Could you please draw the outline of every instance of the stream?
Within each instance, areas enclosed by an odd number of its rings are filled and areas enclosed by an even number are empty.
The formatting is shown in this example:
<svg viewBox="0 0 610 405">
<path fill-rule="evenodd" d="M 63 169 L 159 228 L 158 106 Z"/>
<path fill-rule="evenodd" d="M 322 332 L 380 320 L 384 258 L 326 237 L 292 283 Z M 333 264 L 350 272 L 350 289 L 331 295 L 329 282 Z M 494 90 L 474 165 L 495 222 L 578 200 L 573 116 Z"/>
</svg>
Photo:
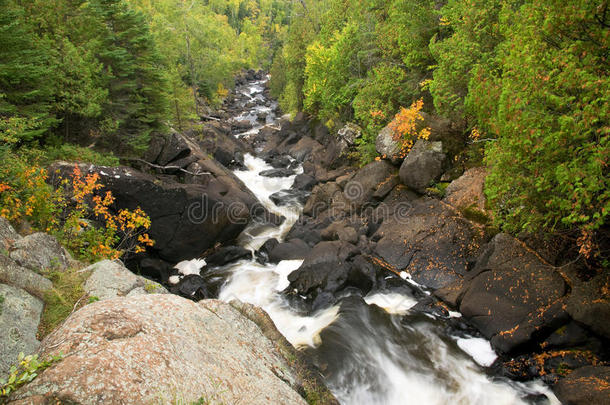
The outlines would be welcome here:
<svg viewBox="0 0 610 405">
<path fill-rule="evenodd" d="M 419 300 L 408 292 L 371 293 L 362 300 L 346 296 L 335 306 L 306 317 L 292 307 L 281 293 L 289 285 L 288 275 L 302 264 L 302 260 L 283 261 L 277 264 L 262 265 L 255 260 L 254 254 L 268 239 L 275 238 L 281 241 L 298 219 L 303 207 L 296 203 L 290 206 L 277 207 L 269 198 L 273 193 L 291 188 L 296 176 L 275 178 L 263 177 L 260 172 L 274 168 L 258 157 L 246 155 L 244 161 L 247 170 L 234 171 L 270 212 L 287 218 L 279 227 L 250 225 L 239 238 L 239 244 L 254 252 L 252 260 L 243 260 L 218 269 L 206 270 L 223 281 L 218 298 L 224 301 L 238 300 L 264 308 L 280 331 L 294 346 L 305 349 L 323 373 L 328 387 L 342 404 L 492 404 L 496 405 L 529 403 L 544 404 L 560 404 L 547 386 L 539 382 L 522 383 L 490 375 L 485 370 L 497 357 L 487 340 L 458 331 L 448 326 L 449 318 L 437 317 L 430 314 L 409 311 Z M 255 126 L 248 131 L 235 136 L 241 137 L 256 134 L 263 125 L 274 125 L 278 119 L 272 114 L 276 104 L 264 96 L 264 80 L 239 87 L 236 91 L 246 96 L 255 106 L 245 110 L 235 120 L 250 120 Z M 265 122 L 257 121 L 260 113 L 267 114 Z M 460 313 L 450 313 L 450 317 L 460 317 Z"/>
</svg>

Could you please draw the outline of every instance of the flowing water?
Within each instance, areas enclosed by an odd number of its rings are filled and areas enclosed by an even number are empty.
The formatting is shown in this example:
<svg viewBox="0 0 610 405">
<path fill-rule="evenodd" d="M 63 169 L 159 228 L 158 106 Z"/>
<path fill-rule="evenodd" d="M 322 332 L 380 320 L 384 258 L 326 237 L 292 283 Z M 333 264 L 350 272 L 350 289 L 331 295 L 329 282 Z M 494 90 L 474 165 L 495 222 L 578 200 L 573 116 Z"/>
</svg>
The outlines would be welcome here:
<svg viewBox="0 0 610 405">
<path fill-rule="evenodd" d="M 277 264 L 261 265 L 253 259 L 238 262 L 213 272 L 225 280 L 218 297 L 227 302 L 235 299 L 261 307 L 269 314 L 279 330 L 293 345 L 307 350 L 324 374 L 328 386 L 342 404 L 481 404 L 560 403 L 547 387 L 540 383 L 518 383 L 505 379 L 488 376 L 483 368 L 492 364 L 496 357 L 487 340 L 457 333 L 448 327 L 446 319 L 409 310 L 419 301 L 407 292 L 373 293 L 363 299 L 346 297 L 335 306 L 318 312 L 310 316 L 304 316 L 290 306 L 281 293 L 289 284 L 287 276 L 301 265 L 302 260 L 283 261 Z M 278 207 L 268 198 L 275 192 L 292 187 L 295 176 L 279 178 L 262 177 L 258 173 L 272 168 L 261 159 L 247 154 L 244 161 L 247 169 L 234 172 L 271 212 L 284 216 L 287 220 L 279 227 L 268 226 L 262 230 L 256 227 L 248 228 L 239 240 L 241 244 L 255 252 L 269 238 L 283 239 L 300 216 L 301 206 Z M 237 136 L 246 136 L 257 133 L 263 125 L 256 122 L 259 112 L 269 113 L 265 124 L 274 124 L 273 106 L 263 96 L 263 82 L 255 82 L 243 87 L 241 93 L 259 105 L 246 111 L 235 119 L 247 119 L 257 124 L 253 129 Z M 451 313 L 451 317 L 460 317 L 458 313 Z"/>
</svg>

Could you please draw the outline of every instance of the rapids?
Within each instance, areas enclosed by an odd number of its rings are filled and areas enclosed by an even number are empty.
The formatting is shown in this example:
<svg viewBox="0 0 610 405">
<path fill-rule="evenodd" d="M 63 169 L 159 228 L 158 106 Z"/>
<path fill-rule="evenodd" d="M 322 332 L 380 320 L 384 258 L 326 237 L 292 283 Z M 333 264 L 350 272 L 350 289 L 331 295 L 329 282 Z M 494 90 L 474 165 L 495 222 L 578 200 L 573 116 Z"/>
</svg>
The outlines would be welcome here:
<svg viewBox="0 0 610 405">
<path fill-rule="evenodd" d="M 235 172 L 269 211 L 287 218 L 281 226 L 248 227 L 239 239 L 239 243 L 253 252 L 252 260 L 242 260 L 212 272 L 223 280 L 218 298 L 227 302 L 235 299 L 261 307 L 268 313 L 280 332 L 295 346 L 305 349 L 323 373 L 328 386 L 342 404 L 492 404 L 496 405 L 530 403 L 560 404 L 547 386 L 539 382 L 521 383 L 488 375 L 485 368 L 493 363 L 496 356 L 487 340 L 455 331 L 448 327 L 446 319 L 428 314 L 411 313 L 410 309 L 419 301 L 409 294 L 376 292 L 370 294 L 362 300 L 355 297 L 345 297 L 338 305 L 307 316 L 292 308 L 281 293 L 289 284 L 287 276 L 301 265 L 302 260 L 283 261 L 277 264 L 262 265 L 254 259 L 254 253 L 270 238 L 283 239 L 297 220 L 302 210 L 302 206 L 277 207 L 269 198 L 273 193 L 293 187 L 295 176 L 274 178 L 260 176 L 261 172 L 273 168 L 261 159 L 248 154 L 245 158 L 246 170 Z M 258 114 L 264 112 L 268 114 L 265 125 L 273 125 L 277 120 L 273 112 L 275 106 L 263 96 L 264 81 L 250 83 L 238 89 L 255 106 L 238 115 L 235 120 L 249 120 L 255 125 L 252 129 L 236 136 L 243 137 L 258 133 L 263 124 L 257 121 Z M 451 317 L 459 317 L 459 313 L 451 313 Z"/>
</svg>

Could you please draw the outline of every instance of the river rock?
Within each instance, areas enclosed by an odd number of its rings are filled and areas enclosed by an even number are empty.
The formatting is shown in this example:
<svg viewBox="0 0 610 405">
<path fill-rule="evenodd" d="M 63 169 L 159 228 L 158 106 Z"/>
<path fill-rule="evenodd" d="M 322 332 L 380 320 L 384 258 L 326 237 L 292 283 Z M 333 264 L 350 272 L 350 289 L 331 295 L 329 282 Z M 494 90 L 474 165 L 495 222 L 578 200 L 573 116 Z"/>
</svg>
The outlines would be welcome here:
<svg viewBox="0 0 610 405">
<path fill-rule="evenodd" d="M 226 167 L 233 169 L 237 168 L 241 169 L 244 168 L 244 154 L 253 152 L 242 140 L 235 137 L 231 134 L 231 126 L 223 122 L 215 121 L 206 122 L 200 130 L 196 130 L 190 135 L 204 151 L 213 156 L 213 158 Z"/>
<path fill-rule="evenodd" d="M 374 249 L 375 255 L 397 271 L 404 271 L 410 274 L 415 281 L 433 289 L 441 288 L 463 278 L 479 253 L 480 246 L 484 239 L 484 233 L 460 216 L 455 210 L 439 201 L 432 199 L 423 199 L 409 202 L 404 213 L 387 217 L 372 238 L 378 241 Z"/>
<path fill-rule="evenodd" d="M 279 207 L 286 206 L 298 206 L 306 203 L 311 193 L 296 189 L 289 189 L 287 190 L 281 190 L 278 192 L 273 194 L 269 197 L 272 202 Z"/>
<path fill-rule="evenodd" d="M 52 289 L 53 285 L 51 281 L 30 269 L 20 266 L 10 258 L 0 253 L 0 282 L 23 290 L 36 297 L 43 299 L 46 292 L 50 291 Z"/>
<path fill-rule="evenodd" d="M 407 156 L 401 166 L 400 171 L 400 177 L 404 184 L 416 191 L 423 194 L 432 182 L 440 180 L 443 170 L 443 163 L 445 156 L 442 150 L 442 142 L 430 142 L 419 138 Z"/>
<path fill-rule="evenodd" d="M 12 398 L 16 404 L 44 403 L 52 400 L 65 403 L 100 404 L 111 403 L 134 404 L 157 403 L 191 403 L 195 401 L 226 403 L 270 404 L 307 404 L 297 392 L 303 385 L 296 370 L 283 356 L 283 342 L 275 339 L 271 323 L 262 321 L 263 314 L 250 318 L 257 310 L 243 304 L 228 304 L 213 300 L 196 303 L 174 295 L 148 295 L 128 298 L 118 298 L 87 305 L 72 315 L 54 332 L 46 338 L 39 351 L 42 358 L 63 353 L 63 359 L 40 373 L 34 381 L 19 390 Z"/>
<path fill-rule="evenodd" d="M 180 281 L 176 285 L 171 287 L 171 292 L 181 296 L 195 301 L 199 301 L 210 298 L 212 295 L 204 278 L 196 274 L 190 274 L 180 278 Z"/>
<path fill-rule="evenodd" d="M 606 366 L 588 366 L 577 369 L 564 378 L 559 381 L 553 388 L 558 398 L 562 404 L 569 405 L 580 405 L 607 404 L 610 397 L 610 367 Z"/>
<path fill-rule="evenodd" d="M 344 287 L 349 275 L 351 265 L 348 261 L 357 255 L 358 249 L 353 245 L 346 242 L 338 241 L 331 241 L 318 243 L 306 257 L 304 262 L 300 268 L 290 274 L 287 279 L 290 281 L 289 291 L 294 291 L 301 296 L 305 296 L 312 301 L 321 293 L 333 293 L 338 291 Z"/>
<path fill-rule="evenodd" d="M 91 297 L 96 297 L 100 300 L 103 300 L 140 293 L 148 294 L 168 294 L 167 290 L 162 286 L 155 282 L 134 274 L 119 261 L 104 260 L 88 267 L 82 272 L 91 272 L 91 274 L 84 284 L 84 291 Z"/>
<path fill-rule="evenodd" d="M 566 285 L 563 278 L 537 255 L 517 240 L 506 234 L 497 234 L 485 249 L 465 283 L 459 306 L 460 311 L 485 336 L 490 339 L 493 347 L 502 352 L 508 353 L 528 343 L 540 330 L 555 329 L 570 320 L 565 311 L 564 296 L 566 292 Z"/>
<path fill-rule="evenodd" d="M 265 177 L 275 178 L 282 177 L 287 177 L 291 176 L 295 174 L 293 170 L 291 169 L 283 168 L 279 168 L 281 169 L 272 169 L 260 172 L 259 175 Z"/>
<path fill-rule="evenodd" d="M 5 377 L 9 372 L 10 367 L 17 362 L 18 355 L 22 352 L 27 355 L 33 353 L 37 348 L 39 343 L 36 337 L 43 308 L 43 303 L 40 299 L 33 297 L 23 290 L 4 284 L 0 284 L 0 376 Z"/>
<path fill-rule="evenodd" d="M 210 255 L 204 258 L 208 266 L 223 266 L 232 262 L 242 259 L 250 257 L 252 255 L 251 251 L 240 246 L 227 246 L 221 248 L 217 251 Z"/>
<path fill-rule="evenodd" d="M 16 241 L 11 248 L 10 256 L 18 265 L 37 271 L 50 269 L 63 270 L 67 269 L 73 261 L 70 255 L 60 244 L 55 237 L 44 233 L 36 233 L 27 236 Z"/>
<path fill-rule="evenodd" d="M 300 239 L 292 239 L 290 240 L 273 246 L 269 252 L 269 258 L 270 262 L 275 263 L 285 260 L 295 260 L 304 259 L 311 252 L 312 248 L 307 243 Z"/>
<path fill-rule="evenodd" d="M 484 185 L 487 172 L 485 168 L 474 168 L 465 172 L 462 176 L 450 183 L 445 192 L 445 196 L 443 201 L 459 210 L 463 210 L 469 208 L 475 208 L 482 212 L 486 211 L 485 203 L 486 199 L 484 192 Z"/>
</svg>

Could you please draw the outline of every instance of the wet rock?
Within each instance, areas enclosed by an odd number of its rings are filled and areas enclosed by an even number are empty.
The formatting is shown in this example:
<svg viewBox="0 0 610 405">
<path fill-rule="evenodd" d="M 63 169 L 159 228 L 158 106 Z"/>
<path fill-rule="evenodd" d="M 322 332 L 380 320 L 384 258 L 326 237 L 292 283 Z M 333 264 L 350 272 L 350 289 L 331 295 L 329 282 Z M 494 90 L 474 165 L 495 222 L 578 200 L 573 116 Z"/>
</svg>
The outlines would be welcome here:
<svg viewBox="0 0 610 405">
<path fill-rule="evenodd" d="M 10 248 L 17 240 L 21 239 L 21 237 L 14 229 L 11 225 L 10 222 L 3 217 L 0 217 L 0 250 L 3 251 L 8 252 Z"/>
<path fill-rule="evenodd" d="M 309 197 L 311 193 L 295 189 L 291 189 L 287 190 L 282 190 L 278 192 L 273 194 L 269 197 L 271 201 L 279 207 L 286 206 L 296 206 L 300 205 L 305 204 Z"/>
<path fill-rule="evenodd" d="M 404 184 L 416 191 L 423 194 L 432 182 L 440 180 L 443 170 L 443 163 L 445 156 L 442 150 L 442 142 L 431 142 L 419 139 L 407 156 L 401 166 L 400 171 L 400 177 Z"/>
<path fill-rule="evenodd" d="M 250 258 L 252 254 L 251 251 L 240 246 L 227 246 L 221 248 L 216 252 L 204 258 L 208 266 L 223 266 L 225 265 L 241 259 Z"/>
<path fill-rule="evenodd" d="M 463 210 L 469 208 L 475 208 L 482 212 L 486 211 L 485 204 L 486 200 L 484 192 L 484 184 L 487 173 L 485 168 L 474 168 L 465 172 L 462 176 L 450 183 L 445 192 L 445 196 L 443 201 L 459 210 Z"/>
<path fill-rule="evenodd" d="M 16 241 L 12 246 L 10 254 L 10 258 L 21 266 L 37 271 L 49 269 L 64 270 L 70 267 L 73 260 L 70 255 L 60 244 L 55 237 L 44 233 L 36 233 L 27 236 Z"/>
<path fill-rule="evenodd" d="M 566 405 L 582 405 L 603 404 L 608 403 L 608 398 L 610 398 L 610 367 L 606 366 L 590 366 L 583 367 L 572 372 L 567 377 L 562 379 L 554 386 L 554 390 L 559 400 Z"/>
<path fill-rule="evenodd" d="M 274 156 L 266 157 L 265 162 L 269 164 L 275 168 L 285 168 L 291 165 L 293 161 L 288 156 L 284 155 L 278 155 L 280 156 Z"/>
<path fill-rule="evenodd" d="M 374 249 L 375 255 L 396 270 L 408 272 L 416 282 L 433 289 L 445 287 L 458 280 L 462 279 L 479 253 L 480 245 L 484 240 L 484 233 L 479 229 L 474 227 L 450 207 L 435 199 L 423 199 L 409 202 L 405 207 L 405 212 L 399 206 L 393 214 L 385 219 L 372 239 L 378 241 Z"/>
<path fill-rule="evenodd" d="M 231 127 L 225 123 L 213 121 L 205 123 L 201 130 L 190 135 L 205 152 L 211 155 L 219 162 L 226 167 L 233 169 L 244 169 L 244 155 L 252 152 L 251 148 L 246 145 L 242 140 L 235 137 L 231 134 Z"/>
<path fill-rule="evenodd" d="M 269 260 L 274 263 L 277 263 L 284 260 L 298 260 L 303 259 L 308 256 L 312 249 L 307 243 L 300 239 L 292 239 L 286 242 L 280 243 L 273 247 L 269 252 Z"/>
<path fill-rule="evenodd" d="M 168 279 L 172 272 L 173 264 L 157 258 L 147 257 L 141 260 L 140 260 L 137 266 L 140 270 L 141 274 L 166 283 Z"/>
<path fill-rule="evenodd" d="M 301 162 L 305 161 L 307 158 L 317 152 L 324 152 L 325 150 L 323 145 L 313 139 L 309 137 L 303 137 L 293 146 L 287 150 L 292 157 Z"/>
<path fill-rule="evenodd" d="M 505 234 L 498 234 L 488 245 L 477 262 L 463 290 L 459 308 L 461 313 L 473 323 L 491 342 L 496 349 L 505 353 L 510 352 L 526 344 L 542 330 L 549 329 L 553 330 L 567 322 L 568 318 L 565 312 L 564 296 L 566 292 L 566 286 L 562 277 L 530 250 L 517 240 Z"/>
<path fill-rule="evenodd" d="M 43 299 L 46 292 L 50 291 L 53 286 L 52 282 L 49 280 L 30 269 L 20 266 L 7 256 L 0 254 L 0 282 L 23 290 L 36 297 Z"/>
<path fill-rule="evenodd" d="M 142 290 L 146 293 L 162 294 L 166 294 L 167 290 L 162 286 L 155 282 L 134 274 L 119 261 L 114 261 L 106 260 L 93 264 L 82 271 L 92 273 L 84 285 L 84 291 L 91 297 L 96 297 L 100 300 L 104 300 L 119 297 L 126 296 L 136 289 Z"/>
<path fill-rule="evenodd" d="M 16 363 L 19 355 L 22 351 L 25 355 L 33 353 L 38 347 L 39 343 L 36 337 L 39 323 L 43 308 L 43 302 L 39 299 L 32 296 L 23 290 L 18 288 L 3 284 L 0 284 L 0 328 L 0 375 L 7 376 L 9 372 L 10 366 Z"/>
<path fill-rule="evenodd" d="M 235 121 L 231 123 L 232 129 L 237 130 L 248 130 L 252 128 L 253 126 L 252 122 L 248 120 L 243 120 L 239 121 Z"/>
<path fill-rule="evenodd" d="M 273 169 L 260 172 L 259 175 L 265 177 L 277 178 L 280 177 L 289 177 L 295 174 L 293 169 L 280 168 L 282 169 Z"/>
<path fill-rule="evenodd" d="M 19 390 L 12 398 L 17 403 L 42 403 L 53 400 L 65 403 L 117 403 L 132 404 L 181 402 L 188 403 L 204 398 L 226 403 L 266 404 L 270 403 L 299 404 L 306 403 L 296 391 L 302 389 L 296 369 L 283 357 L 279 340 L 272 340 L 268 336 L 274 337 L 272 323 L 264 322 L 262 313 L 255 317 L 256 309 L 242 304 L 228 304 L 213 300 L 197 303 L 172 295 L 148 295 L 128 298 L 119 298 L 90 304 L 71 315 L 61 327 L 46 339 L 40 350 L 42 358 L 61 353 L 66 356 L 53 366 L 45 370 L 31 383 Z"/>
<path fill-rule="evenodd" d="M 305 296 L 312 301 L 322 292 L 334 293 L 344 287 L 348 278 L 351 266 L 348 260 L 352 258 L 359 252 L 355 246 L 345 242 L 337 241 L 332 242 L 322 242 L 316 245 L 308 255 L 300 268 L 290 274 L 287 279 L 290 281 L 289 291 L 296 290 L 299 295 Z"/>
<path fill-rule="evenodd" d="M 204 278 L 199 275 L 191 274 L 181 278 L 177 285 L 171 287 L 170 292 L 195 301 L 199 301 L 210 298 L 212 295 L 208 286 Z"/>
</svg>

